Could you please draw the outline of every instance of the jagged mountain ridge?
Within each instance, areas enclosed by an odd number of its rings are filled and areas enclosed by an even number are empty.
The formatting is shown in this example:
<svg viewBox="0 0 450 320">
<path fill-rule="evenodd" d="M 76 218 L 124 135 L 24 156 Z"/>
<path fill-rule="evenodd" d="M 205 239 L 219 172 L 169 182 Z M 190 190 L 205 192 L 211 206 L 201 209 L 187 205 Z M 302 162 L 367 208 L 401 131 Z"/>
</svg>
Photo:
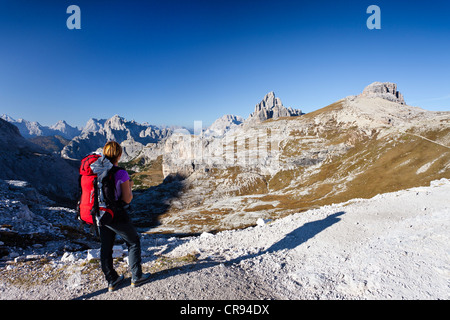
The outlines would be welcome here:
<svg viewBox="0 0 450 320">
<path fill-rule="evenodd" d="M 122 158 L 123 162 L 129 161 L 136 157 L 142 151 L 143 147 L 149 144 L 154 144 L 171 134 L 172 130 L 167 128 L 161 128 L 147 124 L 140 124 L 133 120 L 129 121 L 118 115 L 115 115 L 109 119 L 103 120 L 90 119 L 80 135 L 74 138 L 61 152 L 62 157 L 76 159 L 80 159 L 89 153 L 97 150 L 102 147 L 107 141 L 114 140 L 121 144 L 124 152 Z"/>
<path fill-rule="evenodd" d="M 82 129 L 70 126 L 66 121 L 62 120 L 58 121 L 55 125 L 49 127 L 40 125 L 37 121 L 30 121 L 22 119 L 15 120 L 4 113 L 1 118 L 16 126 L 23 137 L 44 147 L 46 143 L 50 143 L 48 150 L 56 153 L 60 152 L 64 158 L 73 159 L 80 159 L 87 154 L 95 151 L 102 147 L 109 140 L 115 140 L 122 144 L 125 150 L 124 160 L 129 161 L 138 154 L 147 143 L 155 143 L 169 134 L 173 131 L 168 128 L 161 128 L 146 123 L 140 124 L 133 120 L 129 121 L 117 115 L 114 116 L 109 119 L 100 119 L 90 118 Z M 63 141 L 68 138 L 69 142 Z"/>
<path fill-rule="evenodd" d="M 90 118 L 82 129 L 70 126 L 63 120 L 50 127 L 42 126 L 38 122 L 21 119 L 15 120 L 4 113 L 1 118 L 19 127 L 18 128 L 24 138 L 39 138 L 34 141 L 41 145 L 45 144 L 48 140 L 52 143 L 48 150 L 55 152 L 61 151 L 61 157 L 69 159 L 80 159 L 87 154 L 99 150 L 108 140 L 117 140 L 125 150 L 122 160 L 126 162 L 140 156 L 145 159 L 154 159 L 162 152 L 160 147 L 154 148 L 156 144 L 170 136 L 174 132 L 182 132 L 190 134 L 190 131 L 183 128 L 159 127 L 146 123 L 140 124 L 133 120 L 129 121 L 117 115 L 107 119 L 100 119 Z M 284 107 L 280 99 L 273 92 L 269 92 L 255 107 L 255 111 L 246 119 L 235 115 L 226 115 L 219 118 L 210 126 L 202 131 L 205 136 L 222 136 L 229 131 L 244 123 L 256 123 L 270 119 L 289 116 L 297 116 L 302 114 L 301 110 Z M 58 136 L 71 140 L 69 143 L 58 143 Z M 45 139 L 39 137 L 53 137 Z M 145 149 L 149 146 L 151 150 Z"/>
<path fill-rule="evenodd" d="M 51 136 L 58 135 L 70 140 L 81 133 L 81 130 L 76 127 L 70 126 L 66 121 L 62 120 L 59 121 L 55 124 L 49 127 L 41 125 L 39 122 L 33 121 L 29 121 L 21 118 L 21 119 L 16 120 L 9 116 L 4 113 L 0 118 L 11 123 L 16 126 L 21 134 L 25 138 L 30 138 L 42 136 Z"/>
</svg>

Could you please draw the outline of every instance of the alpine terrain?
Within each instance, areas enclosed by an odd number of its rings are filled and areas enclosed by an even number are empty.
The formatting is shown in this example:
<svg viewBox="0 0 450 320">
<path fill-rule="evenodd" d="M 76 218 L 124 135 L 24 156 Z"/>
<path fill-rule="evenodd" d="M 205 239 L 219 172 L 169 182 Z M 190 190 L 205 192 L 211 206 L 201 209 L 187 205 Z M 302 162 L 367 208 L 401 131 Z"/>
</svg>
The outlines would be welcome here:
<svg viewBox="0 0 450 320">
<path fill-rule="evenodd" d="M 450 177 L 450 112 L 434 112 L 407 105 L 394 83 L 375 83 L 368 86 L 360 95 L 347 97 L 314 112 L 302 115 L 300 111 L 284 108 L 280 100 L 270 93 L 255 107 L 255 111 L 247 119 L 223 134 L 214 136 L 207 135 L 173 134 L 165 140 L 161 165 L 156 161 L 152 162 L 151 170 L 161 168 L 165 183 L 145 190 L 136 197 L 135 204 L 136 215 L 148 221 L 148 212 L 151 211 L 157 225 L 152 227 L 152 232 L 199 232 L 229 229 L 253 225 L 258 218 L 274 219 L 304 210 L 346 201 L 356 198 L 370 198 L 378 194 L 427 185 L 433 180 Z"/>
<path fill-rule="evenodd" d="M 247 118 L 226 114 L 205 129 L 163 128 L 127 120 L 117 115 L 107 119 L 89 119 L 84 129 L 73 128 L 63 120 L 50 128 L 21 119 L 17 121 L 6 115 L 0 119 L 0 280 L 0 299 L 448 299 L 450 275 L 449 238 L 450 232 L 450 112 L 435 112 L 409 105 L 394 83 L 374 82 L 355 95 L 346 97 L 311 113 L 284 106 L 274 92 L 268 93 Z M 138 288 L 130 288 L 126 245 L 119 239 L 114 247 L 115 263 L 118 271 L 126 275 L 125 285 L 109 294 L 99 266 L 99 243 L 89 228 L 76 220 L 76 212 L 78 167 L 81 159 L 90 152 L 99 151 L 108 140 L 117 140 L 125 150 L 120 165 L 127 169 L 134 182 L 134 197 L 130 214 L 141 235 L 144 272 L 152 272 L 152 281 Z"/>
</svg>

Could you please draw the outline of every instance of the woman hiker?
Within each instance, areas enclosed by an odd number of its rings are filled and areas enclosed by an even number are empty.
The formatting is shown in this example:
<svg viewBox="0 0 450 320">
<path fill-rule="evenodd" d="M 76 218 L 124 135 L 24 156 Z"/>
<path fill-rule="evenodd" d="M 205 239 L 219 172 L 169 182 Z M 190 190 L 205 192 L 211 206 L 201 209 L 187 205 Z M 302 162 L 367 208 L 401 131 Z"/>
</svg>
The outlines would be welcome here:
<svg viewBox="0 0 450 320">
<path fill-rule="evenodd" d="M 116 234 L 120 236 L 127 244 L 129 253 L 128 262 L 132 275 L 131 286 L 136 287 L 149 280 L 150 274 L 143 274 L 141 266 L 141 255 L 140 238 L 129 217 L 126 210 L 119 210 L 110 223 L 99 227 L 99 231 L 101 243 L 101 250 L 100 257 L 102 270 L 108 283 L 108 291 L 112 292 L 124 279 L 123 275 L 118 275 L 113 266 L 113 247 Z M 133 182 L 130 178 L 126 170 L 118 167 L 118 163 L 122 153 L 122 147 L 116 141 L 111 141 L 106 143 L 103 149 L 103 155 L 116 167 L 115 180 L 115 200 L 118 201 L 122 200 L 123 205 L 128 205 L 133 199 L 132 189 Z"/>
</svg>

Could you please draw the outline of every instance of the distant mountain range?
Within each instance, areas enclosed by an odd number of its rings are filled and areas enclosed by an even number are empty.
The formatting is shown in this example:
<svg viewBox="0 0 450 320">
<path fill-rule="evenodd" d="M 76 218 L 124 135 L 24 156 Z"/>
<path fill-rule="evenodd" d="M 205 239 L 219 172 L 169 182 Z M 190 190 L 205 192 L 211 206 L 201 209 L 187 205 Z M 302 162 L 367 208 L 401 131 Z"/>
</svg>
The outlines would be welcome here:
<svg viewBox="0 0 450 320">
<path fill-rule="evenodd" d="M 83 156 L 100 148 L 109 140 L 115 140 L 122 144 L 125 150 L 123 160 L 127 161 L 136 155 L 134 154 L 141 150 L 143 146 L 149 143 L 156 143 L 173 131 L 169 128 L 162 128 L 145 123 L 140 124 L 133 120 L 129 121 L 118 115 L 113 116 L 109 119 L 98 119 L 92 118 L 88 120 L 85 127 L 81 129 L 69 125 L 66 121 L 62 120 L 58 121 L 55 125 L 49 127 L 41 125 L 38 122 L 21 119 L 16 120 L 4 113 L 0 118 L 16 126 L 23 137 L 40 146 L 48 151 L 61 154 L 64 158 L 73 159 L 81 159 Z"/>
<path fill-rule="evenodd" d="M 18 128 L 21 135 L 25 138 L 31 138 L 39 136 L 51 136 L 58 135 L 66 139 L 70 140 L 81 133 L 82 131 L 76 127 L 70 126 L 66 121 L 62 120 L 58 121 L 55 125 L 48 127 L 49 126 L 44 126 L 39 123 L 35 121 L 29 121 L 21 118 L 21 119 L 16 120 L 9 116 L 3 113 L 0 118 L 13 124 Z"/>
<path fill-rule="evenodd" d="M 160 127 L 145 123 L 141 124 L 133 120 L 127 120 L 117 114 L 108 119 L 98 119 L 92 118 L 88 120 L 84 128 L 80 129 L 69 125 L 66 121 L 61 120 L 51 127 L 41 125 L 37 122 L 20 119 L 16 120 L 4 113 L 0 118 L 18 127 L 21 135 L 45 149 L 55 153 L 60 153 L 63 158 L 72 159 L 80 159 L 89 153 L 99 150 L 108 140 L 114 140 L 120 143 L 124 150 L 122 161 L 129 161 L 138 156 L 147 145 L 151 146 L 167 138 L 174 132 L 184 132 L 190 134 L 194 132 L 184 127 Z M 210 126 L 202 131 L 205 136 L 219 137 L 245 123 L 256 123 L 270 119 L 275 119 L 281 117 L 297 116 L 302 114 L 301 110 L 283 107 L 280 99 L 275 97 L 274 92 L 269 92 L 260 103 L 255 106 L 255 110 L 247 119 L 234 115 L 225 115 L 219 118 Z"/>
<path fill-rule="evenodd" d="M 80 135 L 75 137 L 65 146 L 61 152 L 62 157 L 73 159 L 80 159 L 84 156 L 103 147 L 107 141 L 114 140 L 121 144 L 123 148 L 123 153 L 121 161 L 128 161 L 137 156 L 144 146 L 148 144 L 157 143 L 166 137 L 171 134 L 172 130 L 167 128 L 162 128 L 148 124 L 140 124 L 133 120 L 129 121 L 118 115 L 115 115 L 109 119 L 103 120 L 90 119 Z"/>
</svg>

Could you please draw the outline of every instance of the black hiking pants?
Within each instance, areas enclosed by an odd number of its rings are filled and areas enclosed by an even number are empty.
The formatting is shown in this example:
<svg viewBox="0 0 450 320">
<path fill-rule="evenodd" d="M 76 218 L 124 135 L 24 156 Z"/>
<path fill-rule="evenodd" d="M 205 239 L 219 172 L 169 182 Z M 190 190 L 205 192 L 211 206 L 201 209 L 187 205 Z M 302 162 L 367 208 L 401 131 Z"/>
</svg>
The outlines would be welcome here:
<svg viewBox="0 0 450 320">
<path fill-rule="evenodd" d="M 102 270 L 108 283 L 117 279 L 118 275 L 113 266 L 113 248 L 116 234 L 120 236 L 126 243 L 128 247 L 128 261 L 131 273 L 132 273 L 132 279 L 138 279 L 142 276 L 141 259 L 141 249 L 139 236 L 128 215 L 127 215 L 118 221 L 114 221 L 107 225 L 99 227 L 100 238 L 101 242 L 101 250 L 100 257 Z"/>
</svg>

